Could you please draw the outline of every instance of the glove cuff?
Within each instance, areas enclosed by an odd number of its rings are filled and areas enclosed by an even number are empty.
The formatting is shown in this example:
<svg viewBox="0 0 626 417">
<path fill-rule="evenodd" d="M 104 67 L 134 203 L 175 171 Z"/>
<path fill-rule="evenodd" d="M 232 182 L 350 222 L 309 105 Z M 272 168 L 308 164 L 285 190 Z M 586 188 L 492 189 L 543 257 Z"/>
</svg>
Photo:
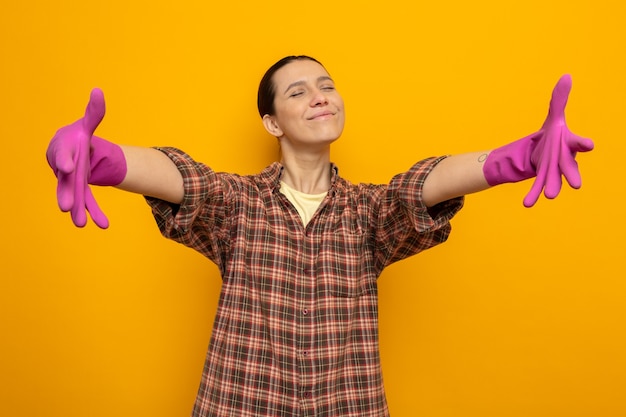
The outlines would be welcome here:
<svg viewBox="0 0 626 417">
<path fill-rule="evenodd" d="M 127 171 L 127 166 L 125 157 L 121 147 L 97 136 L 92 136 L 91 141 L 90 168 L 91 167 L 89 182 L 90 184 L 102 186 L 114 186 L 118 185 L 125 179 Z"/>
<path fill-rule="evenodd" d="M 536 144 L 532 135 L 528 137 L 523 138 L 492 151 L 487 158 L 483 166 L 483 172 L 487 183 L 491 186 L 507 183 L 519 182 L 536 176 L 536 168 L 533 164 L 531 158 L 532 152 Z"/>
</svg>

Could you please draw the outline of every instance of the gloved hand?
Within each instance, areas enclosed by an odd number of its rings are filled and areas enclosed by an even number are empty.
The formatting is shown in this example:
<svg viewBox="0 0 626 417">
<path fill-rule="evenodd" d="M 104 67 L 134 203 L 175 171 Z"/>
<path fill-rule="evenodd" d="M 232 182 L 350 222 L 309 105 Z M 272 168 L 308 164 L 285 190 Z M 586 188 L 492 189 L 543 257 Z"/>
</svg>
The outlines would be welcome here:
<svg viewBox="0 0 626 417">
<path fill-rule="evenodd" d="M 126 161 L 123 152 L 119 146 L 93 135 L 93 133 L 105 115 L 105 107 L 104 96 L 101 90 L 93 88 L 85 113 L 84 117 L 67 126 L 60 128 L 50 142 L 46 154 L 47 160 L 58 179 L 57 198 L 60 209 L 65 212 L 70 211 L 74 224 L 79 227 L 84 227 L 87 221 L 86 211 L 88 211 L 95 224 L 101 228 L 107 228 L 109 224 L 108 220 L 96 202 L 91 190 L 89 184 L 108 186 L 118 185 L 124 180 L 127 170 Z"/>
<path fill-rule="evenodd" d="M 591 151 L 594 146 L 593 141 L 573 134 L 566 125 L 564 112 L 572 83 L 570 75 L 565 75 L 560 78 L 553 91 L 547 118 L 539 131 L 519 140 L 492 151 L 483 165 L 483 171 L 488 184 L 492 186 L 509 182 L 516 182 L 534 177 L 536 178 L 524 201 L 525 207 L 532 207 L 537 201 L 542 191 L 547 198 L 555 198 L 561 190 L 563 174 L 571 187 L 578 189 L 581 185 L 581 178 L 575 157 L 577 152 L 584 152 Z"/>
</svg>

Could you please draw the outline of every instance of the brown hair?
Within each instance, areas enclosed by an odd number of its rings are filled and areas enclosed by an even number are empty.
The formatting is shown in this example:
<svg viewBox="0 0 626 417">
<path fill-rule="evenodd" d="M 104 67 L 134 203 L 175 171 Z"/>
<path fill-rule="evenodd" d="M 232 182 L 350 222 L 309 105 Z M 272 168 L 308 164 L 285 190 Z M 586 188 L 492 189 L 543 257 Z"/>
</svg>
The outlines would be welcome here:
<svg viewBox="0 0 626 417">
<path fill-rule="evenodd" d="M 275 93 L 275 86 L 273 80 L 274 74 L 281 68 L 291 62 L 301 60 L 308 60 L 313 61 L 323 66 L 318 60 L 309 56 L 303 55 L 292 56 L 288 56 L 281 59 L 271 66 L 266 72 L 261 80 L 258 91 L 257 101 L 257 105 L 260 116 L 263 117 L 267 114 L 274 115 L 275 111 L 274 105 Z"/>
</svg>

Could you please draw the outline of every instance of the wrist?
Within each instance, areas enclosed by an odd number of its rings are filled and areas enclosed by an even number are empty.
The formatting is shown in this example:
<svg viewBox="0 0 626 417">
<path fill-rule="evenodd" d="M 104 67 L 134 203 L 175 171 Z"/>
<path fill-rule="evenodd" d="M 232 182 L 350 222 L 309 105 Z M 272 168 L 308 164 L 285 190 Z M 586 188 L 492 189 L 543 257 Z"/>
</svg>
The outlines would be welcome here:
<svg viewBox="0 0 626 417">
<path fill-rule="evenodd" d="M 120 184 L 126 176 L 127 170 L 126 160 L 123 152 L 120 146 L 96 136 L 92 136 L 91 142 L 90 165 L 90 170 L 89 183 L 94 185 L 105 186 L 115 186 Z"/>
<path fill-rule="evenodd" d="M 487 183 L 491 186 L 507 183 L 519 182 L 536 176 L 536 168 L 532 162 L 531 158 L 532 152 L 536 144 L 532 135 L 493 150 L 489 153 L 483 166 L 483 172 Z"/>
</svg>

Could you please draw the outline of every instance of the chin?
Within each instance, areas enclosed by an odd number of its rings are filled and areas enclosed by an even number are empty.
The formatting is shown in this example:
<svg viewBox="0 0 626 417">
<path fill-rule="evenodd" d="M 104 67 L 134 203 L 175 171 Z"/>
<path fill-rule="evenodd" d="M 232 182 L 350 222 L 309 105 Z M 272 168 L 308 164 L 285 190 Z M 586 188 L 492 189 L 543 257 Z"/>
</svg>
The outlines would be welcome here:
<svg viewBox="0 0 626 417">
<path fill-rule="evenodd" d="M 343 129 L 333 129 L 328 131 L 321 134 L 320 137 L 326 139 L 324 140 L 331 143 L 333 142 L 340 138 L 342 134 Z"/>
<path fill-rule="evenodd" d="M 320 142 L 331 144 L 339 139 L 341 135 L 340 134 L 338 135 L 329 135 L 322 139 L 320 139 Z"/>
</svg>

